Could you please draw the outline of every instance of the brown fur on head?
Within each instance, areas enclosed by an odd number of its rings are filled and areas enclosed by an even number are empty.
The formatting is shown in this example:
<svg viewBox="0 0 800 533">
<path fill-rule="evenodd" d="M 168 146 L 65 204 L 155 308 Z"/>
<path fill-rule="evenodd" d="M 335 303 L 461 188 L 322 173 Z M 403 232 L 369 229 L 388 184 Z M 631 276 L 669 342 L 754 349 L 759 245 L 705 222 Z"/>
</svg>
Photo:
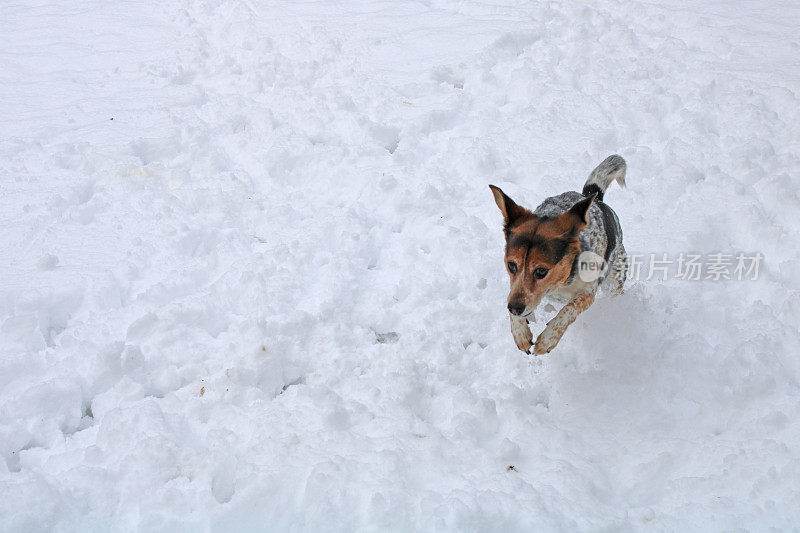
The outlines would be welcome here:
<svg viewBox="0 0 800 533">
<path fill-rule="evenodd" d="M 506 238 L 505 260 L 511 283 L 508 305 L 509 311 L 513 314 L 526 316 L 533 312 L 547 292 L 567 283 L 570 277 L 573 263 L 580 251 L 578 235 L 588 224 L 587 213 L 596 196 L 591 196 L 574 204 L 571 209 L 553 219 L 539 218 L 528 210 L 518 205 L 499 188 L 490 185 L 496 202 L 504 217 L 504 231 Z"/>
</svg>

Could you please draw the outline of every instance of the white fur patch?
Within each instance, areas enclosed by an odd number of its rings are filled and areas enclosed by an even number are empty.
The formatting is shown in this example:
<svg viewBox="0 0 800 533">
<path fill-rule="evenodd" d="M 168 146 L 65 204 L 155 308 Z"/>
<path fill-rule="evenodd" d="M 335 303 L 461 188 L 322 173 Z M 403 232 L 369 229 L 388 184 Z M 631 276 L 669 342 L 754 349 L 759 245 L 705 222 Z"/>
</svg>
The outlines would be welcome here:
<svg viewBox="0 0 800 533">
<path fill-rule="evenodd" d="M 521 350 L 527 353 L 530 353 L 530 349 L 533 344 L 533 336 L 526 319 L 515 315 L 509 315 L 510 317 L 512 335 L 517 346 Z"/>
</svg>

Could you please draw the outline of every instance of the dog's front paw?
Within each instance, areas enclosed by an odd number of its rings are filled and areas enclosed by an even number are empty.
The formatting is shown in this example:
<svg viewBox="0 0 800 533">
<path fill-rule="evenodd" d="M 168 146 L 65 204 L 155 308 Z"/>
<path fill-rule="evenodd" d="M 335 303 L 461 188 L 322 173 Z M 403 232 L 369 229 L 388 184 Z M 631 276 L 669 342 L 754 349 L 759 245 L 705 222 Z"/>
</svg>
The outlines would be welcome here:
<svg viewBox="0 0 800 533">
<path fill-rule="evenodd" d="M 533 345 L 533 336 L 526 319 L 515 316 L 511 316 L 511 327 L 512 335 L 517 346 L 520 350 L 530 355 L 530 349 Z"/>
<path fill-rule="evenodd" d="M 557 346 L 566 329 L 567 328 L 561 327 L 558 320 L 554 320 L 549 322 L 543 331 L 537 338 L 534 344 L 534 354 L 541 355 L 548 353 Z"/>
</svg>

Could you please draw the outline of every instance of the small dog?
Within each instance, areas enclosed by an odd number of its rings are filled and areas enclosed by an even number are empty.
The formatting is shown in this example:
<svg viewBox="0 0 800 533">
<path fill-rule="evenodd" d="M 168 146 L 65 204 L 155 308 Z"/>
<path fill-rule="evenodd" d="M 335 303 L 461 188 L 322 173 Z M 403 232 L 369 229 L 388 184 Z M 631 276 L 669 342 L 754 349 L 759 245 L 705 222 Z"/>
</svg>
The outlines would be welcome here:
<svg viewBox="0 0 800 533">
<path fill-rule="evenodd" d="M 570 191 L 546 199 L 532 212 L 518 205 L 496 186 L 490 185 L 495 200 L 504 217 L 504 231 L 506 240 L 505 261 L 511 284 L 508 300 L 512 334 L 518 348 L 529 354 L 531 346 L 536 355 L 548 353 L 557 345 L 569 325 L 593 303 L 598 287 L 614 295 L 621 294 L 627 273 L 627 256 L 622 243 L 622 232 L 617 215 L 603 200 L 604 193 L 613 180 L 625 187 L 626 163 L 620 155 L 611 155 L 593 170 L 580 193 Z M 566 303 L 533 343 L 529 320 L 535 321 L 534 311 L 544 296 Z"/>
</svg>

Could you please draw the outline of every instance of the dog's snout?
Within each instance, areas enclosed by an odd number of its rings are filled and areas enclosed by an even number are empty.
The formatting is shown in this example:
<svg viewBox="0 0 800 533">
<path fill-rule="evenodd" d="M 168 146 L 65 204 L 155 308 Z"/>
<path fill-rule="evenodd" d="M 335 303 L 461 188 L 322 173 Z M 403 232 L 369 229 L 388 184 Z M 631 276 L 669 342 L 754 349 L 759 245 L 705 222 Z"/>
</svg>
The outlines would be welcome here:
<svg viewBox="0 0 800 533">
<path fill-rule="evenodd" d="M 521 315 L 525 309 L 525 304 L 520 301 L 516 300 L 508 303 L 508 309 L 511 314 L 516 315 Z"/>
</svg>

